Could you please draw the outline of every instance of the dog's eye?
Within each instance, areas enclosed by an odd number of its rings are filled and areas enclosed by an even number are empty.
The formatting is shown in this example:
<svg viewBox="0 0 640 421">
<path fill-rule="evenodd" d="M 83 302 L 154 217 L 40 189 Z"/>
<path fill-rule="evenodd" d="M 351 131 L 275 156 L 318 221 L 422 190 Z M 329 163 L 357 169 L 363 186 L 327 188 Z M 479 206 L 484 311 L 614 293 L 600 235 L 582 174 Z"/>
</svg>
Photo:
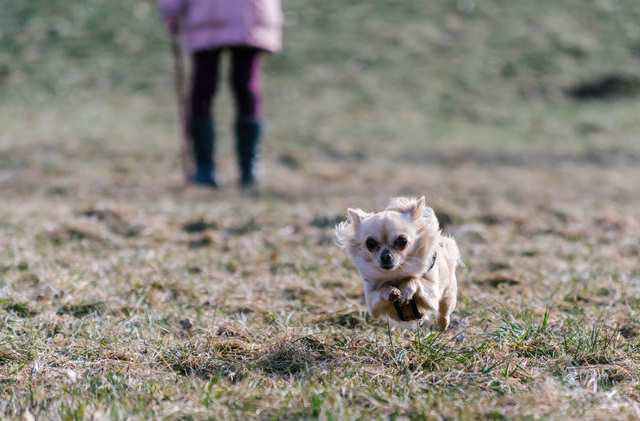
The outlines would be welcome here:
<svg viewBox="0 0 640 421">
<path fill-rule="evenodd" d="M 368 250 L 371 252 L 375 251 L 378 247 L 378 243 L 374 238 L 370 237 L 368 239 L 367 237 L 365 244 Z"/>
<path fill-rule="evenodd" d="M 407 238 L 403 235 L 397 237 L 394 242 L 393 244 L 394 248 L 399 249 L 397 250 L 402 250 L 406 247 L 408 242 Z"/>
</svg>

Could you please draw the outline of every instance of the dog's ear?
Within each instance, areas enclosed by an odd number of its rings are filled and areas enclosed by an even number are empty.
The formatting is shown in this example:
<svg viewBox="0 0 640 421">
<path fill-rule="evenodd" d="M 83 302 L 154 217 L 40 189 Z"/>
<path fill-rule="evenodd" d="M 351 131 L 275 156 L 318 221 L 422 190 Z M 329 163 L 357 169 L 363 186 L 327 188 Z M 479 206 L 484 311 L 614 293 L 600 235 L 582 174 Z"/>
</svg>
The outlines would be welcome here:
<svg viewBox="0 0 640 421">
<path fill-rule="evenodd" d="M 388 206 L 387 205 L 387 210 L 391 210 L 399 212 L 405 215 L 411 219 L 411 220 L 416 221 L 422 217 L 426 208 L 426 200 L 424 196 L 418 198 L 400 197 L 392 198 Z"/>
<path fill-rule="evenodd" d="M 426 206 L 426 200 L 425 196 L 421 196 L 420 198 L 416 200 L 415 204 L 410 210 L 413 220 L 417 220 L 423 216 Z"/>
<path fill-rule="evenodd" d="M 347 210 L 349 219 L 354 229 L 354 231 L 357 231 L 363 218 L 367 216 L 367 213 L 361 209 L 354 209 L 350 208 Z"/>
<path fill-rule="evenodd" d="M 425 224 L 427 230 L 432 233 L 436 233 L 440 229 L 439 222 L 435 213 L 433 209 L 429 207 L 425 207 L 423 217 Z"/>
</svg>

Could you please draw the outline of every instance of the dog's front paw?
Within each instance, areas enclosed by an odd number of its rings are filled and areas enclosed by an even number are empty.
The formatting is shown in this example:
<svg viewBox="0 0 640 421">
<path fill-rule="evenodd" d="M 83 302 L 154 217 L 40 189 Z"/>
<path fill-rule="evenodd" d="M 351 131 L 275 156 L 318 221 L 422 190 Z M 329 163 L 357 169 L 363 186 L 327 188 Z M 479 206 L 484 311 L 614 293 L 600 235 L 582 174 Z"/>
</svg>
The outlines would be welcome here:
<svg viewBox="0 0 640 421">
<path fill-rule="evenodd" d="M 401 303 L 405 304 L 410 302 L 413 298 L 416 292 L 417 291 L 413 288 L 409 287 L 402 289 L 399 299 Z"/>
<path fill-rule="evenodd" d="M 398 288 L 394 287 L 388 287 L 386 293 L 384 297 L 387 301 L 394 302 L 400 300 L 402 295 L 400 290 Z"/>
</svg>

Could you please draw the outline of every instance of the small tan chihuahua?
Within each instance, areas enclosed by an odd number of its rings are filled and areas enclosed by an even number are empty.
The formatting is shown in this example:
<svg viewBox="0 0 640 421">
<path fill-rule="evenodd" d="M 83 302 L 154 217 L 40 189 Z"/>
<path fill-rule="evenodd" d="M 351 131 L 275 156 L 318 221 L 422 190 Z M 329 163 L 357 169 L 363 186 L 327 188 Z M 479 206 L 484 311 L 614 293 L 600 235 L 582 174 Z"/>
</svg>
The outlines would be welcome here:
<svg viewBox="0 0 640 421">
<path fill-rule="evenodd" d="M 451 314 L 455 308 L 457 296 L 456 268 L 460 261 L 460 254 L 455 240 L 441 234 L 438 220 L 432 208 L 426 207 L 425 196 L 417 198 L 394 197 L 382 212 L 368 213 L 360 209 L 348 209 L 348 220 L 336 225 L 336 237 L 338 245 L 345 250 L 357 268 L 363 281 L 364 291 L 369 312 L 373 318 L 383 318 L 401 324 L 409 323 L 414 325 L 436 312 L 436 326 L 443 331 L 448 327 Z"/>
</svg>

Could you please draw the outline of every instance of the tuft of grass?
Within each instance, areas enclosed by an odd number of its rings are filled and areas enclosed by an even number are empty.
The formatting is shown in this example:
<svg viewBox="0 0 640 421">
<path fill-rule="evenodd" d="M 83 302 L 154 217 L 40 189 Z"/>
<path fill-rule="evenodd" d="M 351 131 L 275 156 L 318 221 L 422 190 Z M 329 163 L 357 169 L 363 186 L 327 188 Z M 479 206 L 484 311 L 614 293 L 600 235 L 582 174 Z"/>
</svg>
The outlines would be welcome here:
<svg viewBox="0 0 640 421">
<path fill-rule="evenodd" d="M 90 302 L 92 303 L 72 304 L 67 304 L 60 307 L 57 311 L 57 315 L 70 315 L 74 317 L 79 318 L 90 316 L 95 316 L 99 315 L 104 311 L 105 305 L 103 302 Z"/>
<path fill-rule="evenodd" d="M 23 318 L 32 317 L 38 313 L 31 309 L 27 303 L 18 303 L 8 299 L 0 299 L 0 304 L 6 311 L 11 313 L 19 317 Z"/>
<path fill-rule="evenodd" d="M 369 319 L 366 314 L 361 311 L 343 311 L 331 315 L 325 316 L 319 319 L 319 322 L 342 327 L 349 329 L 355 329 L 364 327 Z"/>
<path fill-rule="evenodd" d="M 267 373 L 280 375 L 295 374 L 299 374 L 307 370 L 317 368 L 317 366 L 335 359 L 335 355 L 332 348 L 312 337 L 302 337 L 297 339 L 279 344 L 257 362 L 257 366 Z"/>
<path fill-rule="evenodd" d="M 572 364 L 579 366 L 598 364 L 612 364 L 619 358 L 620 342 L 620 332 L 607 326 L 602 321 L 596 321 L 591 327 L 572 322 L 568 323 L 563 331 L 562 342 L 562 346 L 564 351 L 571 360 Z"/>
<path fill-rule="evenodd" d="M 20 362 L 24 360 L 23 356 L 19 352 L 4 344 L 0 344 L 0 365 L 5 365 L 16 362 Z"/>
<path fill-rule="evenodd" d="M 234 338 L 223 339 L 211 338 L 204 342 L 200 340 L 186 342 L 180 345 L 164 350 L 160 356 L 160 361 L 168 366 L 177 373 L 186 376 L 195 376 L 205 380 L 217 376 L 237 381 L 245 377 L 248 369 L 247 363 L 255 358 L 253 348 L 247 346 L 245 342 Z"/>
<path fill-rule="evenodd" d="M 442 371 L 453 367 L 458 364 L 468 361 L 469 353 L 454 349 L 441 333 L 437 332 L 430 332 L 425 335 L 416 335 L 416 339 L 412 344 L 411 350 L 415 355 L 415 361 L 420 368 L 430 371 Z"/>
<path fill-rule="evenodd" d="M 520 356 L 532 358 L 541 357 L 554 357 L 558 355 L 559 350 L 554 340 L 552 340 L 552 333 L 549 329 L 549 312 L 547 309 L 542 318 L 538 323 L 531 315 L 525 314 L 522 320 L 517 320 L 512 317 L 508 318 L 503 318 L 501 327 L 493 334 L 500 340 L 507 343 L 510 348 Z"/>
</svg>

